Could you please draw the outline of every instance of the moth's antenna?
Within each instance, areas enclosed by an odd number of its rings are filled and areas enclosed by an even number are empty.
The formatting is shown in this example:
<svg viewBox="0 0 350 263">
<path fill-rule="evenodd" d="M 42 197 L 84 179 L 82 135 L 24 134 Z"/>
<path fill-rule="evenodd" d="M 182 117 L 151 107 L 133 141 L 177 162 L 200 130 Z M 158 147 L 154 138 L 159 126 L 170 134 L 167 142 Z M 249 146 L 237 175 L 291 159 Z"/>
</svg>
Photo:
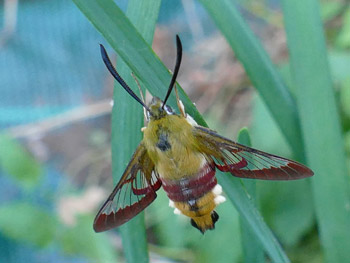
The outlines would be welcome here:
<svg viewBox="0 0 350 263">
<path fill-rule="evenodd" d="M 182 46 L 181 41 L 178 35 L 176 35 L 176 39 L 177 53 L 176 63 L 173 75 L 168 89 L 167 93 L 163 102 L 162 109 L 163 109 L 165 104 L 168 99 L 173 88 L 178 74 L 181 62 L 182 56 Z"/>
<path fill-rule="evenodd" d="M 150 110 L 137 96 L 130 88 L 121 77 L 117 72 L 110 60 L 106 51 L 103 45 L 101 43 L 100 45 L 100 49 L 102 58 L 107 68 L 112 75 L 127 92 L 137 101 L 149 112 L 150 112 Z"/>
</svg>

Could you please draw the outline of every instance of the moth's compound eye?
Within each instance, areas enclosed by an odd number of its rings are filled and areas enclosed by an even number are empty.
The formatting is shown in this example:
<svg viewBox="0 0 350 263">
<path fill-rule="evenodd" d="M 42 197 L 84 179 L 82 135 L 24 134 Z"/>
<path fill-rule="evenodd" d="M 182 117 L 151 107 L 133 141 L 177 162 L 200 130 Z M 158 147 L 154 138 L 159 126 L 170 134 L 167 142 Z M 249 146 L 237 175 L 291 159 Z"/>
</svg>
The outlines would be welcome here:
<svg viewBox="0 0 350 263">
<path fill-rule="evenodd" d="M 164 108 L 167 114 L 171 115 L 175 114 L 174 113 L 171 107 L 167 105 L 165 105 Z"/>
</svg>

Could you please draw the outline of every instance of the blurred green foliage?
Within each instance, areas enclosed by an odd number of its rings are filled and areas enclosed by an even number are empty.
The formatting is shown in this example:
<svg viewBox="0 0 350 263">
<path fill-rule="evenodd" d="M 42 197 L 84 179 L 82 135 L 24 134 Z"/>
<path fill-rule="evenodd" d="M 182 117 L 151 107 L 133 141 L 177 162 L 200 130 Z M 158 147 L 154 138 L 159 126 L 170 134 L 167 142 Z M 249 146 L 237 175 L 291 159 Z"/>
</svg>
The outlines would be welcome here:
<svg viewBox="0 0 350 263">
<path fill-rule="evenodd" d="M 111 243 L 109 239 L 102 235 L 98 235 L 92 230 L 91 223 L 93 219 L 91 215 L 87 216 L 85 215 L 79 216 L 75 225 L 71 227 L 67 227 L 61 226 L 55 230 L 60 231 L 57 235 L 63 251 L 68 255 L 80 255 L 89 259 L 98 261 L 99 262 L 116 262 L 117 259 L 116 254 Z"/>
<path fill-rule="evenodd" d="M 274 230 L 278 238 L 285 244 L 289 246 L 295 246 L 309 230 L 313 227 L 314 221 L 314 212 L 313 208 L 312 195 L 309 189 L 309 183 L 304 180 L 300 181 L 280 182 L 272 182 L 258 181 L 259 200 L 263 214 L 265 219 Z M 277 125 L 259 97 L 256 97 L 254 102 L 253 113 L 254 118 L 251 129 L 251 135 L 254 146 L 260 149 L 264 149 L 269 152 L 273 152 L 282 156 L 291 156 L 290 149 Z"/>
<path fill-rule="evenodd" d="M 10 203 L 0 206 L 0 229 L 3 234 L 18 241 L 36 245 L 41 247 L 46 246 L 53 240 L 57 227 L 57 223 L 55 217 L 41 208 L 26 202 L 16 202 L 14 203 Z"/>
<path fill-rule="evenodd" d="M 32 188 L 37 185 L 39 181 L 42 174 L 42 170 L 40 165 L 31 154 L 29 154 L 21 144 L 15 140 L 14 140 L 8 135 L 0 133 L 0 167 L 7 175 L 12 177 L 20 184 L 24 187 L 28 188 Z"/>
<path fill-rule="evenodd" d="M 100 262 L 116 262 L 116 254 L 106 236 L 97 235 L 93 232 L 91 224 L 93 220 L 93 215 L 89 215 L 79 216 L 76 223 L 72 226 L 64 224 L 59 218 L 57 211 L 48 208 L 35 202 L 35 192 L 39 190 L 45 179 L 43 176 L 43 169 L 33 156 L 17 141 L 6 135 L 0 134 L 0 170 L 12 180 L 18 187 L 18 191 L 23 193 L 23 198 L 20 197 L 15 201 L 0 204 L 0 230 L 1 236 L 38 249 L 48 248 L 53 245 L 61 247 L 62 256 L 78 256 Z M 55 194 L 46 196 L 46 200 L 40 201 L 49 203 L 54 201 L 53 207 L 60 200 L 52 200 Z M 80 196 L 78 190 L 73 190 L 76 196 Z M 3 244 L 1 249 L 6 250 L 6 246 Z M 27 262 L 31 262 L 30 258 Z"/>
</svg>

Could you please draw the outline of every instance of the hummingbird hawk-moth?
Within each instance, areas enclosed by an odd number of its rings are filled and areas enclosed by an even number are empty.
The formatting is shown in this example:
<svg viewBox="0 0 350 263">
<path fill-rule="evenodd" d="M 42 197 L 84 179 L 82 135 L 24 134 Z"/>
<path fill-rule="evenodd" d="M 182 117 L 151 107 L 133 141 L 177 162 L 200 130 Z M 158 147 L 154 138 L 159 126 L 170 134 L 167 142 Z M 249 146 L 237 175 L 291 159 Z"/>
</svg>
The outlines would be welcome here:
<svg viewBox="0 0 350 263">
<path fill-rule="evenodd" d="M 174 208 L 174 213 L 182 214 L 190 218 L 191 224 L 203 233 L 209 229 L 214 229 L 215 224 L 219 217 L 215 210 L 216 206 L 225 200 L 221 187 L 217 182 L 215 174 L 216 169 L 227 172 L 236 177 L 267 180 L 294 180 L 312 176 L 313 172 L 307 167 L 297 162 L 248 147 L 221 136 L 211 129 L 198 125 L 191 116 L 186 113 L 184 107 L 177 94 L 175 81 L 178 74 L 182 56 L 182 47 L 180 39 L 176 35 L 177 51 L 176 66 L 166 95 L 164 100 L 154 97 L 148 106 L 133 92 L 116 71 L 109 58 L 104 47 L 100 46 L 103 60 L 108 70 L 124 89 L 137 101 L 144 107 L 148 124 L 142 129 L 144 137 L 135 151 L 120 180 L 98 213 L 94 221 L 94 231 L 101 232 L 117 227 L 127 222 L 143 210 L 154 201 L 157 196 L 156 192 L 162 187 L 169 198 L 169 205 Z M 180 114 L 176 114 L 173 109 L 165 104 L 173 88 L 176 92 L 178 106 Z"/>
</svg>

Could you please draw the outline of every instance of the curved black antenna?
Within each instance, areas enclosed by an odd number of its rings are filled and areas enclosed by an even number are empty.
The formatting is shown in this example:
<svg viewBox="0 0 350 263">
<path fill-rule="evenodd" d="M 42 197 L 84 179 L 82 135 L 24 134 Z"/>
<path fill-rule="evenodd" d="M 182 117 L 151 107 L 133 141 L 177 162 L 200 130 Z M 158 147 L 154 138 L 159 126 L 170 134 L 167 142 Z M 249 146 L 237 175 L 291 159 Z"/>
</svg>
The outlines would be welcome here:
<svg viewBox="0 0 350 263">
<path fill-rule="evenodd" d="M 149 112 L 150 112 L 150 110 L 130 88 L 125 82 L 122 78 L 117 72 L 115 68 L 111 62 L 105 49 L 103 45 L 101 43 L 100 45 L 100 49 L 102 58 L 107 68 L 112 75 L 127 92 L 137 101 Z"/>
<path fill-rule="evenodd" d="M 181 62 L 182 56 L 182 46 L 181 41 L 178 35 L 176 35 L 176 39 L 177 53 L 176 63 L 173 75 L 168 89 L 167 93 L 163 102 L 162 109 L 163 109 L 165 104 L 168 99 L 173 88 L 178 74 Z"/>
</svg>

